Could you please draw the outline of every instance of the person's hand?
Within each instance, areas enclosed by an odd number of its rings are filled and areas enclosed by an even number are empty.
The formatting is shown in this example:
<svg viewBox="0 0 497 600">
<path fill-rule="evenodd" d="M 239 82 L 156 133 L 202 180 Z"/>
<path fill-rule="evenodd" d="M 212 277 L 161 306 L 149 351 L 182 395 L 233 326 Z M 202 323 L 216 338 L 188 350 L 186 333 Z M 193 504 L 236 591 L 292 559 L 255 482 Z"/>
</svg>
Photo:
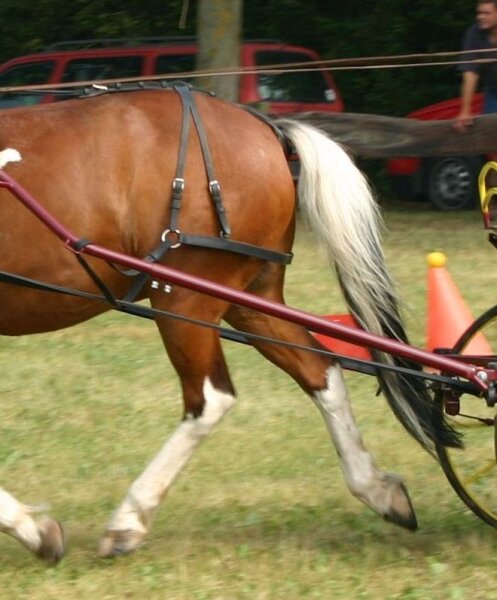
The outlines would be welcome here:
<svg viewBox="0 0 497 600">
<path fill-rule="evenodd" d="M 471 113 L 465 111 L 461 111 L 457 116 L 454 121 L 454 126 L 453 124 L 454 129 L 460 133 L 464 133 L 472 126 L 474 121 Z"/>
</svg>

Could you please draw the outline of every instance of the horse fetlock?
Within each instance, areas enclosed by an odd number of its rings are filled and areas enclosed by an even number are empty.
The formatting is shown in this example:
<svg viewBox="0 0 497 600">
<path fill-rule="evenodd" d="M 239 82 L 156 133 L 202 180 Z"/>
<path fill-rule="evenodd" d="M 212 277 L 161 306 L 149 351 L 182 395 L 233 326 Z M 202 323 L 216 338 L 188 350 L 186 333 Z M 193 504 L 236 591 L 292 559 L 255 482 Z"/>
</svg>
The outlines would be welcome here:
<svg viewBox="0 0 497 600">
<path fill-rule="evenodd" d="M 103 558 L 110 558 L 130 553 L 136 550 L 142 545 L 145 538 L 146 532 L 142 530 L 132 530 L 134 529 L 118 530 L 108 529 L 104 534 L 98 546 L 98 555 Z"/>
<path fill-rule="evenodd" d="M 101 540 L 98 547 L 98 556 L 106 558 L 129 553 L 137 549 L 143 542 L 147 534 L 155 512 L 153 509 L 145 510 L 135 495 L 131 491 L 121 506 L 114 515 Z"/>
<path fill-rule="evenodd" d="M 35 553 L 38 557 L 48 564 L 53 565 L 57 564 L 63 557 L 65 553 L 65 534 L 61 523 L 46 516 L 38 520 L 37 525 L 41 542 L 39 547 Z"/>
</svg>

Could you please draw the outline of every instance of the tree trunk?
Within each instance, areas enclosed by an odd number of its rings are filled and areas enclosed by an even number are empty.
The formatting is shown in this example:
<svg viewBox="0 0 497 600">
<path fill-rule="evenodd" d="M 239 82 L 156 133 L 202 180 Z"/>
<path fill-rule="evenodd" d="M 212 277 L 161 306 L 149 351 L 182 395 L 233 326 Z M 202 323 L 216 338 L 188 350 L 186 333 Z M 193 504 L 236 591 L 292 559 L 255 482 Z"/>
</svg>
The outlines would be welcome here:
<svg viewBox="0 0 497 600">
<path fill-rule="evenodd" d="M 199 48 L 197 60 L 197 69 L 213 71 L 239 67 L 240 61 L 241 30 L 242 22 L 243 0 L 199 0 L 197 15 L 197 33 Z M 209 90 L 221 97 L 234 102 L 238 101 L 239 77 L 235 75 L 231 76 L 210 76 L 197 78 L 196 85 Z"/>
</svg>

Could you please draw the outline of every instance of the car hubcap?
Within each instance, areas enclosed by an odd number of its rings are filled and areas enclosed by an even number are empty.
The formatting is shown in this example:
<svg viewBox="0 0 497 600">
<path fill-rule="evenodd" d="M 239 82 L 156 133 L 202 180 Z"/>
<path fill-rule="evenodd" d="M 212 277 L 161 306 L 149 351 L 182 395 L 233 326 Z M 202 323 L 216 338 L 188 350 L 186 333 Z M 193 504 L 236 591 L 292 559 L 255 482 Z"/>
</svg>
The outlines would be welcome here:
<svg viewBox="0 0 497 600">
<path fill-rule="evenodd" d="M 470 174 L 466 165 L 460 161 L 456 160 L 450 160 L 441 165 L 436 181 L 437 194 L 444 204 L 457 206 L 467 201 L 468 194 L 470 190 L 471 181 Z"/>
</svg>

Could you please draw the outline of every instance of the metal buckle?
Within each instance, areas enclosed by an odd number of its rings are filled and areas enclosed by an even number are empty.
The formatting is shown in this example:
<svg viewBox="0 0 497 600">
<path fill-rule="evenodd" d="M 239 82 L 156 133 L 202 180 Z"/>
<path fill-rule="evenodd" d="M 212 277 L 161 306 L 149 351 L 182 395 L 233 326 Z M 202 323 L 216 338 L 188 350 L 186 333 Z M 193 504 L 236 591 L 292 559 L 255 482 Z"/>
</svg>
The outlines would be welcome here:
<svg viewBox="0 0 497 600">
<path fill-rule="evenodd" d="M 170 249 L 178 248 L 181 244 L 180 237 L 180 231 L 176 229 L 175 230 L 167 229 L 162 233 L 161 238 L 162 242 L 169 241 L 170 245 Z"/>
<path fill-rule="evenodd" d="M 221 188 L 219 183 L 218 180 L 211 180 L 208 185 L 210 193 L 212 194 L 219 193 Z"/>
<path fill-rule="evenodd" d="M 174 192 L 181 192 L 184 190 L 185 186 L 185 180 L 182 178 L 174 178 L 172 182 L 172 188 Z"/>
</svg>

